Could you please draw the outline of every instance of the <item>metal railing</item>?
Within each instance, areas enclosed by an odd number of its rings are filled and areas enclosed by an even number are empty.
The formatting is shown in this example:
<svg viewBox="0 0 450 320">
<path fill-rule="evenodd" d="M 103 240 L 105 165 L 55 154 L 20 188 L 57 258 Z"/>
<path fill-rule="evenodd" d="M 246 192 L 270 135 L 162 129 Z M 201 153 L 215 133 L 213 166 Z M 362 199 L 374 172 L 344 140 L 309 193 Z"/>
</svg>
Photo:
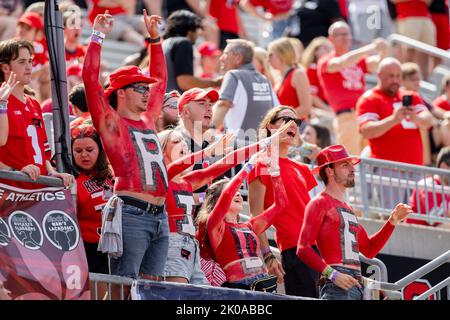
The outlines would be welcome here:
<svg viewBox="0 0 450 320">
<path fill-rule="evenodd" d="M 362 158 L 360 163 L 356 169 L 355 187 L 347 190 L 348 199 L 352 206 L 362 211 L 365 217 L 377 217 L 390 215 L 392 210 L 398 202 L 410 203 L 414 200 L 417 207 L 416 213 L 410 215 L 410 218 L 426 221 L 430 224 L 437 222 L 444 223 L 450 222 L 450 210 L 448 201 L 450 198 L 450 187 L 443 182 L 450 181 L 450 170 L 446 170 L 377 159 L 367 158 Z M 437 177 L 441 183 L 439 185 L 433 177 Z M 421 195 L 423 200 L 423 205 L 421 199 Z"/>
<path fill-rule="evenodd" d="M 401 290 L 414 281 L 421 278 L 439 267 L 444 264 L 450 262 L 450 250 L 437 257 L 420 268 L 401 279 L 394 283 L 380 282 L 379 285 L 381 290 L 397 291 Z M 450 294 L 450 277 L 448 277 L 419 296 L 415 297 L 414 300 L 425 300 L 431 295 L 438 292 L 446 287 L 447 287 L 447 299 L 450 299 L 449 292 Z"/>
<path fill-rule="evenodd" d="M 402 44 L 420 51 L 432 56 L 440 58 L 444 60 L 450 60 L 450 54 L 449 52 L 414 39 L 398 34 L 393 34 L 388 37 L 388 41 L 392 43 L 397 43 Z"/>
</svg>

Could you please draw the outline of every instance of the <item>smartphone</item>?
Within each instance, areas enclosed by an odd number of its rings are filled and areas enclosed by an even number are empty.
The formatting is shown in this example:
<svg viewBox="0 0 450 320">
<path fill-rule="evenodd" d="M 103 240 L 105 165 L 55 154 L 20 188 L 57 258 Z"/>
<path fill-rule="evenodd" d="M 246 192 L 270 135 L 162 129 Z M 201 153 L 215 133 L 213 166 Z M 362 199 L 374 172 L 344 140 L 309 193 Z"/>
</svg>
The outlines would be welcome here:
<svg viewBox="0 0 450 320">
<path fill-rule="evenodd" d="M 412 104 L 412 95 L 404 95 L 402 99 L 402 105 L 405 107 L 410 107 Z"/>
</svg>

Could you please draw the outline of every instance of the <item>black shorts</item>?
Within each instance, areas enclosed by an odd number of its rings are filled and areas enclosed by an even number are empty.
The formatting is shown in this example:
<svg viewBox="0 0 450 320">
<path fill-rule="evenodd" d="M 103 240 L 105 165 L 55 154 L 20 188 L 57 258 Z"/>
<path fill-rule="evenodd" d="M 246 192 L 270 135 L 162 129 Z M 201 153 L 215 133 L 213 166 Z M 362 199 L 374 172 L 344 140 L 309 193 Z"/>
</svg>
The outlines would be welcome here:
<svg viewBox="0 0 450 320">
<path fill-rule="evenodd" d="M 98 243 L 92 243 L 84 242 L 84 245 L 88 264 L 89 272 L 106 274 L 110 274 L 109 273 L 108 255 L 97 250 Z"/>
</svg>

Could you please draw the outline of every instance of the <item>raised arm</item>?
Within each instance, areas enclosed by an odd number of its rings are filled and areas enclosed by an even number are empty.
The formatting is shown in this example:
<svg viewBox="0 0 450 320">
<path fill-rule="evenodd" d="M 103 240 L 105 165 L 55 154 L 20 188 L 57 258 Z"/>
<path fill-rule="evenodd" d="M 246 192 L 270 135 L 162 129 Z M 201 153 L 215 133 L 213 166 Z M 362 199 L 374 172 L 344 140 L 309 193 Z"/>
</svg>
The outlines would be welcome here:
<svg viewBox="0 0 450 320">
<path fill-rule="evenodd" d="M 1 85 L 0 90 L 0 147 L 6 144 L 8 139 L 9 131 L 9 124 L 7 110 L 7 106 L 9 97 L 12 92 L 19 82 L 20 81 L 16 81 L 16 75 L 13 73 L 11 73 L 8 81 L 4 81 Z"/>
<path fill-rule="evenodd" d="M 270 207 L 265 211 L 261 214 L 250 219 L 249 223 L 250 223 L 254 232 L 258 235 L 262 233 L 273 224 L 274 221 L 278 214 L 284 211 L 288 204 L 288 200 L 285 188 L 282 180 L 279 174 L 276 176 L 272 176 L 273 191 L 275 200 L 271 207 Z"/>
<path fill-rule="evenodd" d="M 233 198 L 247 176 L 251 170 L 253 166 L 251 164 L 247 163 L 241 171 L 227 184 L 219 198 L 214 208 L 208 217 L 207 224 L 207 228 L 210 241 L 212 249 L 216 250 L 222 239 L 225 225 L 224 218 L 227 213 L 230 206 Z"/>
<path fill-rule="evenodd" d="M 150 76 L 156 78 L 158 81 L 150 86 L 149 98 L 150 97 L 145 115 L 151 121 L 155 122 L 161 113 L 165 91 L 167 86 L 167 70 L 166 63 L 161 44 L 159 29 L 158 25 L 162 23 L 162 17 L 155 15 L 148 16 L 146 11 L 144 8 L 143 12 L 145 25 L 150 35 L 149 46 L 148 50 L 150 63 L 149 66 L 149 72 Z"/>
<path fill-rule="evenodd" d="M 89 111 L 92 117 L 93 122 L 98 131 L 100 129 L 101 120 L 107 112 L 113 111 L 104 95 L 104 91 L 99 81 L 99 75 L 101 60 L 101 48 L 104 36 L 105 36 L 111 32 L 113 24 L 112 16 L 110 16 L 107 10 L 105 14 L 100 14 L 95 18 L 91 40 L 88 46 L 83 66 L 82 76 L 85 87 L 87 103 Z"/>
</svg>

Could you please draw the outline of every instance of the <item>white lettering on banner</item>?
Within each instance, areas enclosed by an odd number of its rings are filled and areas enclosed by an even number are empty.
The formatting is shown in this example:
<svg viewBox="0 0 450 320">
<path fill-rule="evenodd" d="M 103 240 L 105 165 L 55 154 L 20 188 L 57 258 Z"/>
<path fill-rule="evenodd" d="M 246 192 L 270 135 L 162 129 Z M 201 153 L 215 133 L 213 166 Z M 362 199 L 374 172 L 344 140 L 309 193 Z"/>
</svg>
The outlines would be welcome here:
<svg viewBox="0 0 450 320">
<path fill-rule="evenodd" d="M 81 270 L 79 266 L 77 265 L 69 265 L 66 270 L 66 274 L 68 274 L 69 275 L 66 280 L 67 289 L 72 290 L 77 289 L 75 290 L 80 290 L 81 288 Z"/>
<path fill-rule="evenodd" d="M 5 190 L 1 189 L 0 190 L 0 198 L 2 198 L 4 194 Z"/>
<path fill-rule="evenodd" d="M 40 202 L 44 201 L 65 200 L 66 200 L 66 197 L 63 191 L 59 191 L 55 193 L 47 193 L 41 192 L 29 193 L 25 194 L 10 192 L 5 200 L 8 201 L 16 202 L 27 201 L 36 201 Z M 3 194 L 5 190 L 0 190 L 0 199 Z"/>
</svg>

